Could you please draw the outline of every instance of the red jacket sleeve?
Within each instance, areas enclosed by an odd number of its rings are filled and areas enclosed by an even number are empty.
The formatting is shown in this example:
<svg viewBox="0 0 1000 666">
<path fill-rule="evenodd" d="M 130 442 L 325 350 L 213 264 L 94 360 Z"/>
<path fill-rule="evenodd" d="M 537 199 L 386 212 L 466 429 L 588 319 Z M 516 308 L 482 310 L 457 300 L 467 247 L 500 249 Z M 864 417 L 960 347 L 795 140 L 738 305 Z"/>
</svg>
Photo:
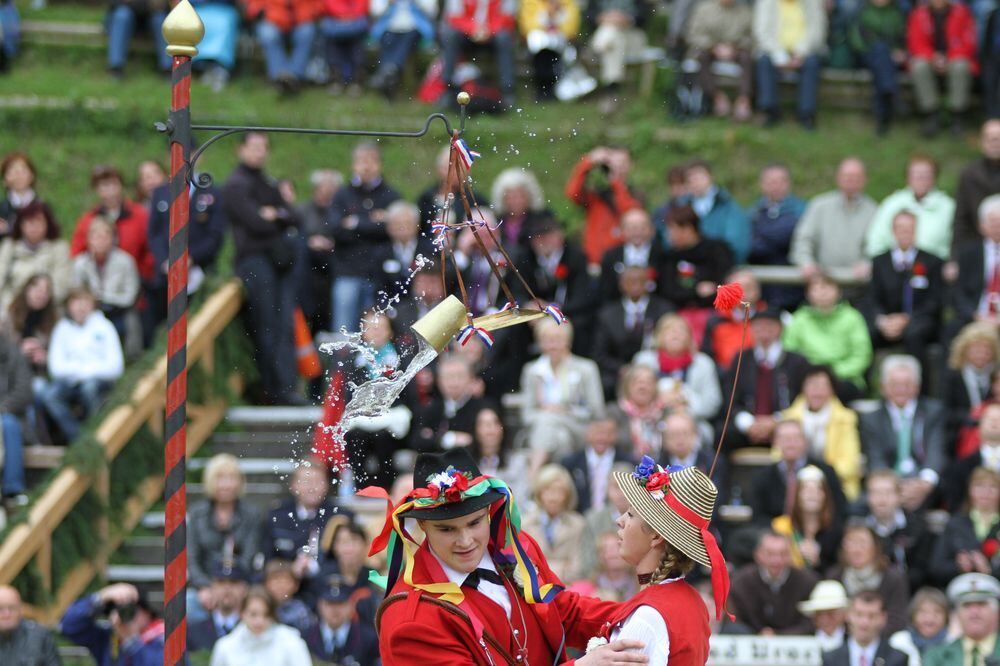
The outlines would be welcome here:
<svg viewBox="0 0 1000 666">
<path fill-rule="evenodd" d="M 76 256 L 86 250 L 86 238 L 91 220 L 94 214 L 93 211 L 88 211 L 79 218 L 75 226 L 70 243 L 70 256 Z"/>
<path fill-rule="evenodd" d="M 137 229 L 141 229 L 141 236 L 139 256 L 136 263 L 141 276 L 145 279 L 149 279 L 153 275 L 155 266 L 155 261 L 148 242 L 148 232 L 149 214 L 145 207 L 134 204 L 133 209 L 136 220 L 136 225 Z"/>
<path fill-rule="evenodd" d="M 566 185 L 565 193 L 568 198 L 579 206 L 587 206 L 590 197 L 590 193 L 586 188 L 585 183 L 588 173 L 594 166 L 589 156 L 584 156 L 575 166 Z"/>
</svg>

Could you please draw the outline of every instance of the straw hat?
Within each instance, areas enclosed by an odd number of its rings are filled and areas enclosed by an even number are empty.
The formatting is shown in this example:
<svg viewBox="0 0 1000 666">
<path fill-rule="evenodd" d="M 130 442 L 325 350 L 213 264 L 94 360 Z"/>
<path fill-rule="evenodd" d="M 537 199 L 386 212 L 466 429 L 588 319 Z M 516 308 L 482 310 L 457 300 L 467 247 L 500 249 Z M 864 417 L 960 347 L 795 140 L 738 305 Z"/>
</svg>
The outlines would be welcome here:
<svg viewBox="0 0 1000 666">
<path fill-rule="evenodd" d="M 647 479 L 652 478 L 649 474 L 641 475 L 644 466 L 640 465 L 635 473 L 614 472 L 612 476 L 630 503 L 647 524 L 673 546 L 699 564 L 711 568 L 712 563 L 700 528 L 679 513 L 676 505 L 696 515 L 698 519 L 707 522 L 711 520 L 718 492 L 711 480 L 696 467 L 687 467 L 677 471 L 657 472 L 669 476 L 669 483 L 660 490 L 650 491 L 647 487 Z M 644 463 L 653 461 L 647 457 Z"/>
<path fill-rule="evenodd" d="M 811 616 L 815 613 L 821 611 L 844 609 L 848 607 L 849 602 L 845 587 L 837 580 L 824 580 L 816 584 L 808 599 L 797 604 L 798 611 L 807 616 Z"/>
</svg>

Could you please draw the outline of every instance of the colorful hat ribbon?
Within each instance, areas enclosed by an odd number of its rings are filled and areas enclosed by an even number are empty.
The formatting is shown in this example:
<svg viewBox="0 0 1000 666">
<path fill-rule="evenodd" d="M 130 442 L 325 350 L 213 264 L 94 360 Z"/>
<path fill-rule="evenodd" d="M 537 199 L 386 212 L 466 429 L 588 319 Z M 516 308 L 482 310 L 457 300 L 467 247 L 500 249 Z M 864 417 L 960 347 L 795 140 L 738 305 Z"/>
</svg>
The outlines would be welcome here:
<svg viewBox="0 0 1000 666">
<path fill-rule="evenodd" d="M 519 579 L 524 581 L 523 596 L 528 603 L 548 603 L 563 587 L 550 583 L 543 584 L 519 537 L 521 519 L 510 489 L 502 480 L 484 475 L 470 479 L 460 472 L 452 468 L 430 478 L 427 486 L 415 489 L 394 507 L 384 488 L 370 486 L 358 492 L 359 496 L 383 499 L 387 502 L 385 522 L 382 531 L 373 541 L 368 556 L 387 550 L 388 569 L 386 584 L 388 594 L 401 574 L 406 584 L 455 604 L 461 604 L 465 597 L 461 586 L 451 582 L 420 584 L 413 581 L 414 557 L 419 545 L 406 529 L 403 522 L 404 514 L 411 509 L 434 507 L 479 496 L 492 489 L 503 497 L 491 506 L 491 545 L 514 563 L 515 575 L 520 574 Z"/>
</svg>

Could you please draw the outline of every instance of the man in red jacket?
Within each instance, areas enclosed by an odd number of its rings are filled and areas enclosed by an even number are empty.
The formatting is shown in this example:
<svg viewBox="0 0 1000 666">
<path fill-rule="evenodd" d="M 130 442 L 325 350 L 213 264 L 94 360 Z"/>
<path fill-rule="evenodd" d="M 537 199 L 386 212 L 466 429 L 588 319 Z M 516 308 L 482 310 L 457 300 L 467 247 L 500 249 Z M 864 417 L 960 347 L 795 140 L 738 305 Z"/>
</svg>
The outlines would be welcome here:
<svg viewBox="0 0 1000 666">
<path fill-rule="evenodd" d="M 442 75 L 445 84 L 456 90 L 459 82 L 455 80 L 455 68 L 461 56 L 476 48 L 491 47 L 495 53 L 500 90 L 502 97 L 501 105 L 508 110 L 513 104 L 515 77 L 514 51 L 517 34 L 517 15 L 518 4 L 517 0 L 445 0 L 440 35 L 443 50 Z M 442 103 L 451 103 L 453 96 L 449 90 L 442 98 Z"/>
<path fill-rule="evenodd" d="M 566 659 L 565 647 L 581 647 L 598 634 L 620 604 L 587 598 L 562 590 L 560 581 L 550 570 L 535 541 L 518 530 L 519 518 L 505 483 L 481 474 L 465 449 L 453 449 L 442 454 L 422 454 L 417 458 L 414 475 L 419 485 L 396 508 L 390 505 L 384 530 L 373 542 L 372 553 L 389 548 L 389 592 L 376 617 L 384 666 L 438 663 L 457 665 L 533 664 L 542 665 L 574 663 L 579 666 L 647 663 L 646 656 L 630 651 L 643 648 L 634 641 L 619 641 L 593 651 L 575 662 Z M 405 518 L 415 518 L 426 536 L 419 547 L 403 526 Z M 368 488 L 362 495 L 386 497 L 384 490 Z"/>
<path fill-rule="evenodd" d="M 967 5 L 947 0 L 929 0 L 927 4 L 921 4 L 912 11 L 907 25 L 907 41 L 910 58 L 909 64 L 919 111 L 926 116 L 921 131 L 926 138 L 937 134 L 942 124 L 942 112 L 940 100 L 941 80 L 945 81 L 953 134 L 959 135 L 962 130 L 962 116 L 968 111 L 973 77 L 978 74 L 976 22 Z"/>
<path fill-rule="evenodd" d="M 129 200 L 124 195 L 124 185 L 121 173 L 114 167 L 103 165 L 94 168 L 91 177 L 91 186 L 99 201 L 97 206 L 89 210 L 80 217 L 73 232 L 70 249 L 71 255 L 75 256 L 85 251 L 87 246 L 87 235 L 92 219 L 98 215 L 112 222 L 115 227 L 117 245 L 133 257 L 144 281 L 152 277 L 154 260 L 148 244 L 148 212 L 144 207 Z"/>
</svg>

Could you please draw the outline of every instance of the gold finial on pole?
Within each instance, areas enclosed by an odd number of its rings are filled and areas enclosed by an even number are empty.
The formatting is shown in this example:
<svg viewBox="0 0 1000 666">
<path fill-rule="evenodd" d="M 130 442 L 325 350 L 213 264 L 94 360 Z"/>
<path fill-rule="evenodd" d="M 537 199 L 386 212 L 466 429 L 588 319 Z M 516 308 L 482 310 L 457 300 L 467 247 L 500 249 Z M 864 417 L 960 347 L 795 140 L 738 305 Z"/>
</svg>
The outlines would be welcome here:
<svg viewBox="0 0 1000 666">
<path fill-rule="evenodd" d="M 471 100 L 471 95 L 467 92 L 461 92 L 457 94 L 457 103 L 461 106 L 467 106 Z"/>
<path fill-rule="evenodd" d="M 194 7 L 190 4 L 189 0 L 181 0 L 167 16 L 162 25 L 162 33 L 167 43 L 166 52 L 172 56 L 189 56 L 194 57 L 198 52 L 196 48 L 204 36 L 204 26 Z"/>
</svg>

